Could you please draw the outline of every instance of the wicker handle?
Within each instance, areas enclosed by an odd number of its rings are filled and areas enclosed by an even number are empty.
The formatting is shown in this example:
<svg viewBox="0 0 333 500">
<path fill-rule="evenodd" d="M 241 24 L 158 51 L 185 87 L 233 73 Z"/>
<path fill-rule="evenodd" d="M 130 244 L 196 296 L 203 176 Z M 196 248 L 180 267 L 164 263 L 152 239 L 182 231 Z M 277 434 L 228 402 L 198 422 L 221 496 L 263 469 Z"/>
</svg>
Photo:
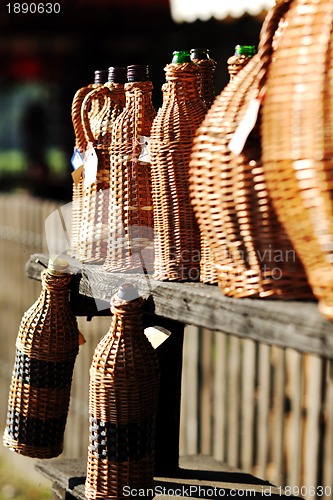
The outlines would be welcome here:
<svg viewBox="0 0 333 500">
<path fill-rule="evenodd" d="M 97 142 L 97 141 L 93 135 L 90 124 L 89 116 L 89 112 L 92 101 L 102 96 L 106 96 L 110 92 L 108 88 L 103 86 L 92 91 L 84 98 L 81 110 L 81 118 L 84 132 L 86 140 L 86 142 L 91 142 L 95 147 Z"/>
<path fill-rule="evenodd" d="M 92 85 L 89 85 L 78 90 L 75 95 L 72 104 L 71 112 L 74 131 L 75 136 L 76 140 L 76 145 L 80 152 L 83 152 L 86 148 L 86 144 L 87 144 L 83 128 L 82 126 L 81 111 L 83 101 L 87 94 L 92 91 Z"/>
<path fill-rule="evenodd" d="M 267 79 L 267 74 L 273 52 L 273 39 L 276 31 L 282 18 L 286 13 L 288 11 L 293 0 L 282 0 L 275 5 L 267 15 L 261 30 L 260 37 L 260 41 L 258 49 L 258 55 L 260 59 L 260 65 L 258 73 L 258 82 L 259 94 L 263 89 Z"/>
</svg>

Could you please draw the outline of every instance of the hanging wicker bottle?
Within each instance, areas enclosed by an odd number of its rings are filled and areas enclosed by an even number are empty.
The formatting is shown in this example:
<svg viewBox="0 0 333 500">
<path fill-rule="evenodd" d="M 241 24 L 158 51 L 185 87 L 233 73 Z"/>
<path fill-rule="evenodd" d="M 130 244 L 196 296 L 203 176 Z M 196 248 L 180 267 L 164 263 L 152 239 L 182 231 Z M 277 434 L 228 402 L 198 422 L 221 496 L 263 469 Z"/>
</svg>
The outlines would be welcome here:
<svg viewBox="0 0 333 500">
<path fill-rule="evenodd" d="M 272 9 L 266 18 L 261 34 L 260 54 L 255 55 L 215 100 L 196 136 L 191 161 L 191 190 L 193 204 L 201 230 L 207 238 L 216 263 L 219 286 L 226 295 L 237 297 L 246 297 L 255 296 L 264 297 L 273 296 L 283 298 L 306 298 L 311 297 L 304 270 L 286 234 L 278 220 L 267 190 L 261 159 L 260 117 L 241 151 L 231 151 L 230 143 L 250 104 L 257 106 L 259 82 L 263 68 L 268 66 L 273 51 L 272 44 L 275 32 L 288 7 L 285 2 Z"/>
<path fill-rule="evenodd" d="M 69 300 L 69 288 L 71 277 L 68 273 L 68 263 L 62 259 L 50 260 L 48 268 L 42 275 L 43 288 L 39 298 L 23 316 L 16 343 L 16 358 L 10 386 L 7 421 L 3 439 L 4 445 L 20 454 L 40 458 L 49 458 L 58 456 L 63 451 L 63 440 L 69 403 L 72 376 L 79 343 L 79 334 L 76 319 L 71 310 Z"/>
<path fill-rule="evenodd" d="M 154 230 L 155 234 L 154 243 L 155 250 L 154 277 L 160 280 L 198 280 L 200 265 L 200 237 L 199 230 L 190 201 L 188 186 L 189 182 L 188 168 L 193 137 L 207 110 L 198 93 L 197 84 L 197 66 L 191 61 L 189 52 L 181 51 L 173 56 L 175 61 L 165 67 L 168 90 L 164 94 L 163 104 L 159 111 L 153 124 L 151 136 L 151 150 L 154 214 Z"/>
<path fill-rule="evenodd" d="M 71 114 L 75 137 L 75 144 L 78 151 L 82 154 L 87 150 L 87 142 L 82 123 L 81 110 L 83 101 L 86 96 L 95 89 L 101 87 L 107 79 L 107 70 L 95 70 L 95 76 L 94 83 L 80 89 L 76 93 L 73 100 Z M 72 198 L 72 216 L 71 239 L 71 246 L 67 253 L 73 257 L 77 257 L 79 234 L 81 221 L 83 189 L 83 179 L 82 177 L 73 183 Z M 93 123 L 95 115 L 97 115 L 104 102 L 99 99 L 91 101 L 91 107 L 88 114 Z"/>
<path fill-rule="evenodd" d="M 269 68 L 263 112 L 263 149 L 264 169 L 268 187 L 280 220 L 288 233 L 304 265 L 314 293 L 319 300 L 320 311 L 333 320 L 333 205 L 332 201 L 333 155 L 333 6 L 333 0 L 294 0 L 286 17 L 287 24 L 276 51 L 276 57 Z"/>
<path fill-rule="evenodd" d="M 105 269 L 109 271 L 125 271 L 143 269 L 152 270 L 153 264 L 153 209 L 152 204 L 150 160 L 149 154 L 144 154 L 148 149 L 151 126 L 156 113 L 152 103 L 152 84 L 149 78 L 148 66 L 142 65 L 133 65 L 127 67 L 127 74 L 128 82 L 125 86 L 126 98 L 125 108 L 114 124 L 112 132 L 112 140 L 110 152 L 111 162 L 110 182 L 109 225 L 110 236 L 105 264 Z"/>
<path fill-rule="evenodd" d="M 106 257 L 109 233 L 108 220 L 110 173 L 110 148 L 113 124 L 122 111 L 125 103 L 124 83 L 126 79 L 126 69 L 119 67 L 110 67 L 109 72 L 108 83 L 88 94 L 83 102 L 81 114 L 83 126 L 87 143 L 95 149 L 98 161 L 96 180 L 89 185 L 83 190 L 83 194 L 78 257 L 81 262 L 89 262 L 104 263 Z M 91 127 L 91 119 L 88 112 L 93 101 L 104 98 L 104 105 L 95 116 L 94 131 Z"/>
<path fill-rule="evenodd" d="M 89 403 L 90 427 L 90 444 L 88 452 L 87 475 L 85 490 L 87 499 L 118 499 L 125 498 L 124 487 L 135 489 L 153 489 L 154 459 L 154 442 L 159 384 L 159 373 L 157 355 L 144 333 L 142 323 L 142 316 L 144 300 L 139 296 L 136 288 L 129 284 L 123 284 L 117 294 L 112 297 L 111 310 L 114 315 L 110 330 L 96 348 L 90 371 Z"/>
</svg>

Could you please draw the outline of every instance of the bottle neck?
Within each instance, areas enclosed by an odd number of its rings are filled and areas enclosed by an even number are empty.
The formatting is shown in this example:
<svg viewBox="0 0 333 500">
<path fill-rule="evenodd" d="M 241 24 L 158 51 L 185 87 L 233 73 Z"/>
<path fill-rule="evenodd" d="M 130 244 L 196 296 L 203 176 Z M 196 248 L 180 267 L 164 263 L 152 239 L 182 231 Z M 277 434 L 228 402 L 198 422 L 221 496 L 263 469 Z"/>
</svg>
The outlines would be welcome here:
<svg viewBox="0 0 333 500">
<path fill-rule="evenodd" d="M 177 95 L 186 99 L 200 98 L 199 96 L 197 84 L 197 76 L 198 78 L 197 68 L 195 64 L 191 62 L 187 63 L 179 64 L 172 63 L 166 66 L 165 70 L 166 72 L 166 79 L 168 83 L 168 91 L 166 95 L 172 96 Z"/>
<path fill-rule="evenodd" d="M 69 290 L 71 279 L 71 275 L 66 274 L 59 276 L 54 276 L 50 274 L 45 270 L 42 274 L 42 292 L 46 295 L 52 296 L 54 298 L 59 302 L 60 301 L 68 302 L 69 298 Z"/>
<path fill-rule="evenodd" d="M 139 82 L 134 82 L 126 83 L 124 86 L 126 101 L 125 107 L 130 110 L 134 110 L 136 105 L 147 106 L 152 106 L 152 92 L 153 86 L 151 81 L 147 81 L 143 82 L 141 81 Z"/>
</svg>

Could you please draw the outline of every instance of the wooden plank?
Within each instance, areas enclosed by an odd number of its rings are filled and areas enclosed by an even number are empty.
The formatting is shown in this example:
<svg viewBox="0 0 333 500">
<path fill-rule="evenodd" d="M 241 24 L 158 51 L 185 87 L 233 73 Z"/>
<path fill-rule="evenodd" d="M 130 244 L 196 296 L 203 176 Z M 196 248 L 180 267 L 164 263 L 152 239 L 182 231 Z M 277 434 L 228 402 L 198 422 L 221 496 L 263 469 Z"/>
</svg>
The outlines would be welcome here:
<svg viewBox="0 0 333 500">
<path fill-rule="evenodd" d="M 253 341 L 247 340 L 243 340 L 242 367 L 242 389 L 241 393 L 242 397 L 241 406 L 241 468 L 246 471 L 252 470 L 254 454 L 254 424 L 256 401 L 255 389 L 256 383 L 256 345 Z"/>
<path fill-rule="evenodd" d="M 285 351 L 284 349 L 274 348 L 275 357 L 274 358 L 275 363 L 274 378 L 274 420 L 273 449 L 274 481 L 278 484 L 283 485 L 285 476 L 284 462 L 285 426 L 285 396 L 286 374 Z"/>
<path fill-rule="evenodd" d="M 215 459 L 225 461 L 226 459 L 226 389 L 227 385 L 226 381 L 227 375 L 227 335 L 214 332 L 215 348 L 214 375 L 213 419 L 213 433 L 214 437 L 213 444 L 213 455 Z"/>
<path fill-rule="evenodd" d="M 258 455 L 257 459 L 258 467 L 258 475 L 261 477 L 267 477 L 267 468 L 269 457 L 269 453 L 270 417 L 270 412 L 271 364 L 271 347 L 261 344 L 259 347 L 259 362 L 258 385 L 259 389 L 258 406 L 258 416 L 256 430 Z"/>
<path fill-rule="evenodd" d="M 199 452 L 198 443 L 198 367 L 199 345 L 199 328 L 191 325 L 185 328 L 183 366 L 182 394 L 181 403 L 182 407 L 181 416 L 181 437 L 183 444 L 180 449 L 182 454 L 195 454 Z"/>
<path fill-rule="evenodd" d="M 323 360 L 317 357 L 312 355 L 307 358 L 308 363 L 307 384 L 307 403 L 306 407 L 307 415 L 307 419 L 305 438 L 304 461 L 304 485 L 310 487 L 316 487 L 318 483 L 318 463 L 319 459 L 321 435 L 320 430 L 320 419 L 322 407 L 322 395 L 323 373 Z M 305 497 L 310 500 L 311 494 Z"/>
<path fill-rule="evenodd" d="M 240 435 L 239 431 L 240 427 L 240 407 L 241 371 L 241 341 L 236 337 L 231 337 L 229 346 L 230 350 L 228 368 L 228 439 L 227 462 L 229 464 L 237 467 L 239 463 Z"/>
<path fill-rule="evenodd" d="M 290 432 L 288 437 L 287 446 L 289 450 L 290 460 L 289 473 L 287 479 L 287 484 L 293 487 L 301 486 L 302 447 L 303 417 L 303 395 L 304 389 L 303 366 L 304 355 L 298 353 L 289 349 L 287 361 L 289 367 L 291 380 L 290 384 L 291 414 Z"/>
<path fill-rule="evenodd" d="M 160 316 L 167 317 L 188 324 L 192 324 L 246 338 L 284 347 L 290 347 L 303 352 L 311 352 L 333 359 L 333 324 L 322 316 L 319 312 L 315 302 L 245 299 L 234 299 L 225 297 L 217 287 L 196 283 L 185 283 L 157 282 L 149 276 L 150 291 L 147 287 L 147 277 L 136 274 L 131 275 L 107 273 L 100 266 L 92 265 L 81 267 L 72 262 L 72 272 L 84 272 L 79 284 L 80 294 L 92 296 L 92 288 L 96 298 L 106 301 L 106 308 L 112 294 L 116 291 L 124 280 L 135 283 L 146 296 L 151 295 L 150 310 Z M 34 263 L 36 256 L 31 256 L 27 265 L 27 272 L 30 278 L 40 279 L 40 267 Z M 298 314 L 301 308 L 302 314 Z"/>
<path fill-rule="evenodd" d="M 182 457 L 179 470 L 176 477 L 170 476 L 155 476 L 155 485 L 156 499 L 160 500 L 174 497 L 187 498 L 191 490 L 191 498 L 218 498 L 222 497 L 239 498 L 247 497 L 256 498 L 268 497 L 275 500 L 283 498 L 300 498 L 284 494 L 280 489 L 251 475 L 229 466 L 215 461 L 208 457 L 196 456 L 198 457 Z M 84 492 L 85 470 L 85 459 L 70 460 L 66 459 L 58 459 L 50 462 L 38 461 L 35 468 L 60 488 L 70 493 L 75 498 L 79 500 L 85 500 Z"/>
<path fill-rule="evenodd" d="M 327 376 L 326 395 L 326 427 L 325 436 L 323 477 L 322 485 L 324 488 L 325 495 L 323 497 L 324 500 L 332 500 L 333 492 L 333 361 L 329 361 L 327 364 L 327 371 L 326 378 Z"/>
<path fill-rule="evenodd" d="M 201 371 L 200 403 L 200 453 L 204 455 L 210 455 L 212 451 L 211 449 L 212 433 L 211 417 L 212 413 L 211 409 L 212 395 L 212 375 L 211 371 L 212 363 L 212 337 L 211 332 L 206 329 L 201 329 L 201 347 L 200 351 Z"/>
</svg>

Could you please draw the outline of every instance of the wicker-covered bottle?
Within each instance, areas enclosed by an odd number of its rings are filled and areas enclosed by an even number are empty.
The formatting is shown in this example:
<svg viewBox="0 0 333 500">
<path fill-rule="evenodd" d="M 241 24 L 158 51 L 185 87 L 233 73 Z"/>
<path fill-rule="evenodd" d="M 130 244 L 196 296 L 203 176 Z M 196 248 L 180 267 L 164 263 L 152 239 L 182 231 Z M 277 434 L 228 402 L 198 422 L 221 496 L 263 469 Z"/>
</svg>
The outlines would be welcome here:
<svg viewBox="0 0 333 500">
<path fill-rule="evenodd" d="M 198 280 L 200 269 L 200 237 L 199 230 L 189 196 L 189 176 L 188 169 L 193 137 L 207 110 L 198 93 L 197 80 L 197 67 L 190 59 L 190 53 L 185 54 L 179 52 L 173 56 L 173 62 L 165 67 L 168 90 L 164 94 L 163 104 L 158 113 L 152 127 L 151 138 L 151 150 L 154 216 L 154 243 L 155 251 L 154 274 L 155 278 L 161 280 Z"/>
<path fill-rule="evenodd" d="M 207 114 L 195 138 L 191 162 L 191 191 L 193 204 L 201 230 L 208 240 L 217 268 L 219 286 L 226 295 L 237 297 L 251 297 L 310 298 L 311 294 L 304 270 L 288 237 L 278 220 L 267 189 L 261 158 L 260 113 L 254 127 L 245 141 L 246 135 L 241 137 L 246 144 L 238 149 L 231 145 L 231 140 L 237 138 L 236 131 L 241 132 L 242 127 L 238 128 L 249 109 L 255 117 L 260 103 L 259 87 L 264 68 L 268 66 L 272 56 L 274 35 L 288 7 L 287 3 L 283 1 L 269 12 L 262 29 L 259 51 L 231 81 L 217 98 Z"/>
<path fill-rule="evenodd" d="M 78 259 L 82 262 L 89 262 L 104 263 L 106 257 L 109 234 L 108 219 L 110 174 L 110 148 L 112 137 L 112 128 L 116 119 L 123 110 L 125 103 L 125 95 L 124 84 L 126 80 L 126 68 L 120 67 L 110 67 L 108 81 L 105 85 L 89 93 L 83 101 L 81 114 L 83 126 L 87 143 L 95 149 L 98 161 L 96 179 L 83 190 L 83 197 L 79 241 Z M 104 99 L 104 105 L 95 116 L 93 129 L 91 125 L 91 120 L 89 113 L 92 103 L 100 99 Z"/>
<path fill-rule="evenodd" d="M 91 91 L 104 85 L 104 84 L 107 79 L 107 70 L 96 70 L 95 73 L 94 83 L 81 88 L 77 91 L 73 99 L 71 112 L 75 138 L 75 145 L 78 151 L 82 154 L 87 150 L 87 140 L 83 128 L 81 112 L 83 100 Z M 74 257 L 77 257 L 79 235 L 81 220 L 83 193 L 83 178 L 82 177 L 73 183 L 72 198 L 72 215 L 71 238 L 71 245 L 68 254 Z M 94 122 L 95 115 L 97 115 L 104 102 L 104 97 L 102 102 L 101 98 L 91 101 L 91 107 L 88 111 L 90 120 Z"/>
<path fill-rule="evenodd" d="M 196 48 L 190 50 L 191 59 L 197 66 L 197 81 L 199 94 L 205 105 L 208 111 L 214 101 L 215 95 L 213 77 L 216 67 L 216 61 L 215 61 L 209 57 L 209 50 L 202 48 Z M 207 240 L 201 232 L 200 237 L 200 281 L 204 283 L 215 284 L 217 281 L 217 276 L 213 256 L 210 250 Z"/>
<path fill-rule="evenodd" d="M 286 17 L 287 24 L 276 51 L 276 55 L 269 69 L 263 111 L 263 150 L 264 168 L 268 188 L 278 215 L 293 243 L 304 265 L 314 293 L 319 300 L 319 308 L 329 319 L 333 320 L 333 205 L 332 201 L 333 155 L 333 0 L 294 0 Z"/>
<path fill-rule="evenodd" d="M 48 268 L 42 275 L 42 290 L 38 299 L 23 316 L 16 343 L 16 358 L 10 386 L 7 421 L 3 439 L 4 445 L 20 454 L 40 458 L 49 458 L 57 456 L 62 452 L 65 427 L 69 404 L 72 376 L 79 345 L 79 333 L 76 319 L 69 304 L 69 288 L 71 277 L 68 273 L 68 263 L 61 259 L 50 260 Z"/>
<path fill-rule="evenodd" d="M 105 269 L 109 271 L 126 271 L 143 269 L 152 270 L 153 264 L 153 208 L 151 188 L 151 176 L 150 159 L 148 151 L 151 126 L 156 113 L 152 103 L 152 83 L 149 79 L 149 68 L 145 65 L 133 65 L 127 67 L 127 76 L 128 82 L 125 86 L 126 104 L 123 111 L 114 123 L 110 153 L 111 164 L 110 171 L 109 226 L 110 236 L 105 264 Z"/>
<path fill-rule="evenodd" d="M 157 406 L 159 387 L 159 372 L 157 355 L 144 333 L 142 322 L 142 316 L 144 300 L 139 296 L 136 288 L 129 284 L 123 284 L 110 303 L 113 316 L 110 330 L 97 346 L 90 370 L 89 403 L 90 432 L 85 493 L 88 500 L 101 499 L 121 499 L 126 497 L 124 488 L 145 490 L 153 488 L 155 433 Z M 147 494 L 146 498 L 153 497 Z"/>
</svg>

